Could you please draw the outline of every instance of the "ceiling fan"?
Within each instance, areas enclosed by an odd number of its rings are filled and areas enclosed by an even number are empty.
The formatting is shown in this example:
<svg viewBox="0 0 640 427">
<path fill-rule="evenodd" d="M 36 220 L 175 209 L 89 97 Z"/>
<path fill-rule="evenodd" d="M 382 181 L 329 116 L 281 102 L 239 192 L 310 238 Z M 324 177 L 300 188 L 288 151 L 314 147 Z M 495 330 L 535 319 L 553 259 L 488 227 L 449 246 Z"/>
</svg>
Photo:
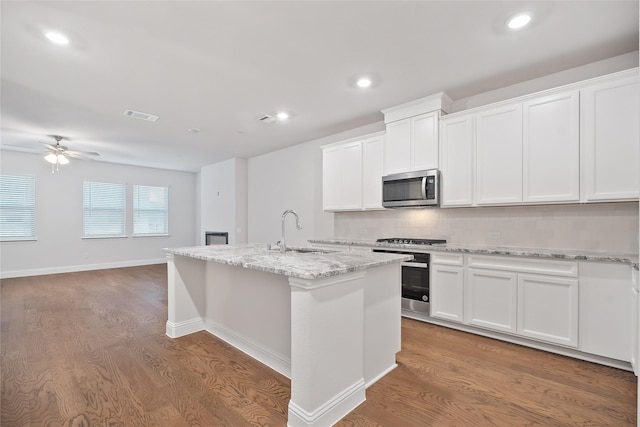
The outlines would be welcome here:
<svg viewBox="0 0 640 427">
<path fill-rule="evenodd" d="M 78 158 L 89 158 L 99 156 L 99 153 L 95 152 L 78 151 L 70 150 L 65 146 L 60 145 L 60 141 L 64 140 L 68 140 L 68 138 L 57 135 L 50 135 L 56 142 L 55 146 L 49 143 L 43 143 L 49 150 L 45 156 L 45 160 L 52 164 L 52 173 L 59 170 L 59 165 L 64 165 L 70 162 L 67 157 Z"/>
</svg>

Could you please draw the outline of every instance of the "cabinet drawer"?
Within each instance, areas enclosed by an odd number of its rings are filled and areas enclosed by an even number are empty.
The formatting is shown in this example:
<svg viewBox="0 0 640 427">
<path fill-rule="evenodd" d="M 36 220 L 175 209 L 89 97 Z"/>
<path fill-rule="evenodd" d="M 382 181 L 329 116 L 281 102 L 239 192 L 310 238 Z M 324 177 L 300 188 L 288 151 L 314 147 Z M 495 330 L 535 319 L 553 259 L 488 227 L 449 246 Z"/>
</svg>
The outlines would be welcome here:
<svg viewBox="0 0 640 427">
<path fill-rule="evenodd" d="M 566 277 L 578 277 L 578 262 L 558 261 L 549 259 L 505 257 L 495 256 L 477 255 L 471 254 L 467 256 L 467 264 L 469 267 L 518 272 L 559 276 Z"/>
<path fill-rule="evenodd" d="M 463 254 L 453 253 L 431 253 L 431 257 L 430 259 L 432 264 L 450 265 L 457 266 L 463 266 L 464 258 Z"/>
</svg>

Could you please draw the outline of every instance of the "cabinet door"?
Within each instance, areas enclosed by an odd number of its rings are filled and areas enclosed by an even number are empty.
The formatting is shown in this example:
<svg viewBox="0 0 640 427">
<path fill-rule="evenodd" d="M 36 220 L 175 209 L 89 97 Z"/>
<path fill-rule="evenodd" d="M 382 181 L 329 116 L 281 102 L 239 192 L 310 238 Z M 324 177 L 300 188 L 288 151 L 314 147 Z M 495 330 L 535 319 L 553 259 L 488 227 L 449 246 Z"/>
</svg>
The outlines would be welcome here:
<svg viewBox="0 0 640 427">
<path fill-rule="evenodd" d="M 509 272 L 469 268 L 466 283 L 466 311 L 465 315 L 466 323 L 471 325 L 495 330 L 508 333 L 516 333 L 517 284 L 517 274 Z"/>
<path fill-rule="evenodd" d="M 409 172 L 411 165 L 411 149 L 410 145 L 411 137 L 411 123 L 409 118 L 386 124 L 386 132 L 384 146 L 384 165 L 385 175 L 391 174 Z"/>
<path fill-rule="evenodd" d="M 471 206 L 473 202 L 474 164 L 474 148 L 473 115 L 466 115 L 449 119 L 445 116 L 441 121 L 441 128 L 442 138 L 440 142 L 441 188 L 441 207 Z"/>
<path fill-rule="evenodd" d="M 526 337 L 572 347 L 577 347 L 578 343 L 578 279 L 536 275 L 518 274 L 518 334 Z"/>
<path fill-rule="evenodd" d="M 342 146 L 341 155 L 341 180 L 340 184 L 341 188 L 341 208 L 347 210 L 362 208 L 362 145 L 359 140 L 358 142 L 350 143 Z"/>
<path fill-rule="evenodd" d="M 340 209 L 341 205 L 341 147 L 331 147 L 323 150 L 323 210 L 335 210 Z"/>
<path fill-rule="evenodd" d="M 572 92 L 548 96 L 526 102 L 523 107 L 524 122 L 523 153 L 523 201 L 527 203 L 554 202 L 579 202 L 579 157 L 579 99 L 578 90 Z"/>
<path fill-rule="evenodd" d="M 632 313 L 632 326 L 631 353 L 630 361 L 633 371 L 637 377 L 639 373 L 638 358 L 638 323 L 640 319 L 638 317 L 638 305 L 639 299 L 638 290 L 634 289 L 631 289 Z"/>
<path fill-rule="evenodd" d="M 480 112 L 476 116 L 476 129 L 477 171 L 476 175 L 477 197 L 477 205 L 508 204 L 522 202 L 522 108 L 521 103 Z"/>
<path fill-rule="evenodd" d="M 432 264 L 431 268 L 430 285 L 430 309 L 432 317 L 445 319 L 450 321 L 463 323 L 464 308 L 463 301 L 464 284 L 463 267 L 457 267 L 445 266 Z"/>
<path fill-rule="evenodd" d="M 581 91 L 581 150 L 583 154 L 582 184 L 584 191 L 582 196 L 584 201 L 621 200 L 637 200 L 640 193 L 640 167 L 638 159 L 640 158 L 640 85 L 636 76 L 593 86 Z"/>
<path fill-rule="evenodd" d="M 413 171 L 433 169 L 438 169 L 438 126 L 439 112 L 432 112 L 411 118 L 411 164 L 410 169 Z"/>
<path fill-rule="evenodd" d="M 362 144 L 363 192 L 362 196 L 363 200 L 362 204 L 364 209 L 382 209 L 382 188 L 383 164 L 384 136 L 380 136 L 364 140 Z"/>
<path fill-rule="evenodd" d="M 580 351 L 630 362 L 633 350 L 632 324 L 634 320 L 631 293 L 633 291 L 631 266 L 623 264 L 584 262 L 579 265 L 580 271 Z"/>
</svg>

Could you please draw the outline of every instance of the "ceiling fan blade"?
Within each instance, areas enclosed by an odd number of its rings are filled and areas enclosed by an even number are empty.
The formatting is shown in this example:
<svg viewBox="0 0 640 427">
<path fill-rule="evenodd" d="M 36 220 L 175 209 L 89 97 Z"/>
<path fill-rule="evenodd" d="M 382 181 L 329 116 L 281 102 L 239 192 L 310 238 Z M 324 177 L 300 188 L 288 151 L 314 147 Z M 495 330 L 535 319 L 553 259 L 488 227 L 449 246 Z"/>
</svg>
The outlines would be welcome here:
<svg viewBox="0 0 640 427">
<path fill-rule="evenodd" d="M 68 154 L 71 156 L 100 156 L 100 154 L 96 152 L 77 151 L 73 150 L 66 150 L 65 149 L 64 154 Z"/>
<path fill-rule="evenodd" d="M 1 148 L 11 150 L 18 149 L 14 151 L 20 151 L 32 153 L 42 153 L 46 152 L 41 149 L 41 147 L 37 146 L 18 145 L 10 144 L 2 144 Z"/>
<path fill-rule="evenodd" d="M 54 145 L 52 145 L 48 143 L 41 142 L 39 143 L 45 146 L 49 149 L 54 151 L 57 150 L 56 146 Z"/>
</svg>

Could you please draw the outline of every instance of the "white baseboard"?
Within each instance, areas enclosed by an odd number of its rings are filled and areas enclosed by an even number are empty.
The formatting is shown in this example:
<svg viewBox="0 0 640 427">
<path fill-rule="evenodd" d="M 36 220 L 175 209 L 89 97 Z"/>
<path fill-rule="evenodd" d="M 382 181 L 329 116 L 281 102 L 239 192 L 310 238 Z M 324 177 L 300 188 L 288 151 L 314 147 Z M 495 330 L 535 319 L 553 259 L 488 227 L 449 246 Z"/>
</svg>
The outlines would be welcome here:
<svg viewBox="0 0 640 427">
<path fill-rule="evenodd" d="M 361 379 L 338 394 L 321 406 L 311 412 L 306 411 L 297 405 L 293 400 L 293 395 L 288 406 L 288 418 L 287 427 L 332 426 L 366 400 L 364 379 Z"/>
<path fill-rule="evenodd" d="M 161 264 L 166 263 L 166 257 L 156 259 L 152 259 L 128 261 L 123 261 L 107 263 L 81 265 L 45 268 L 24 270 L 4 271 L 0 271 L 0 279 L 4 279 L 22 277 L 66 273 L 116 268 L 140 266 L 144 265 Z"/>
<path fill-rule="evenodd" d="M 176 338 L 200 331 L 205 330 L 205 323 L 202 317 L 191 319 L 184 321 L 176 323 L 168 321 L 166 323 L 166 335 L 172 338 Z"/>
<path fill-rule="evenodd" d="M 370 381 L 366 383 L 365 387 L 368 388 L 379 380 L 383 377 L 385 376 L 393 370 L 398 366 L 397 363 L 393 363 L 392 365 L 370 380 Z"/>
<path fill-rule="evenodd" d="M 520 345 L 554 353 L 586 361 L 616 368 L 628 371 L 633 371 L 631 363 L 583 352 L 577 349 L 567 348 L 548 343 L 540 342 L 513 335 L 509 335 L 498 332 L 452 322 L 445 320 L 403 310 L 401 315 L 404 317 L 470 333 L 504 341 Z"/>
<path fill-rule="evenodd" d="M 213 321 L 209 321 L 206 328 L 208 332 L 226 342 L 255 359 L 271 368 L 290 379 L 291 377 L 291 360 L 284 357 L 233 331 Z"/>
</svg>

